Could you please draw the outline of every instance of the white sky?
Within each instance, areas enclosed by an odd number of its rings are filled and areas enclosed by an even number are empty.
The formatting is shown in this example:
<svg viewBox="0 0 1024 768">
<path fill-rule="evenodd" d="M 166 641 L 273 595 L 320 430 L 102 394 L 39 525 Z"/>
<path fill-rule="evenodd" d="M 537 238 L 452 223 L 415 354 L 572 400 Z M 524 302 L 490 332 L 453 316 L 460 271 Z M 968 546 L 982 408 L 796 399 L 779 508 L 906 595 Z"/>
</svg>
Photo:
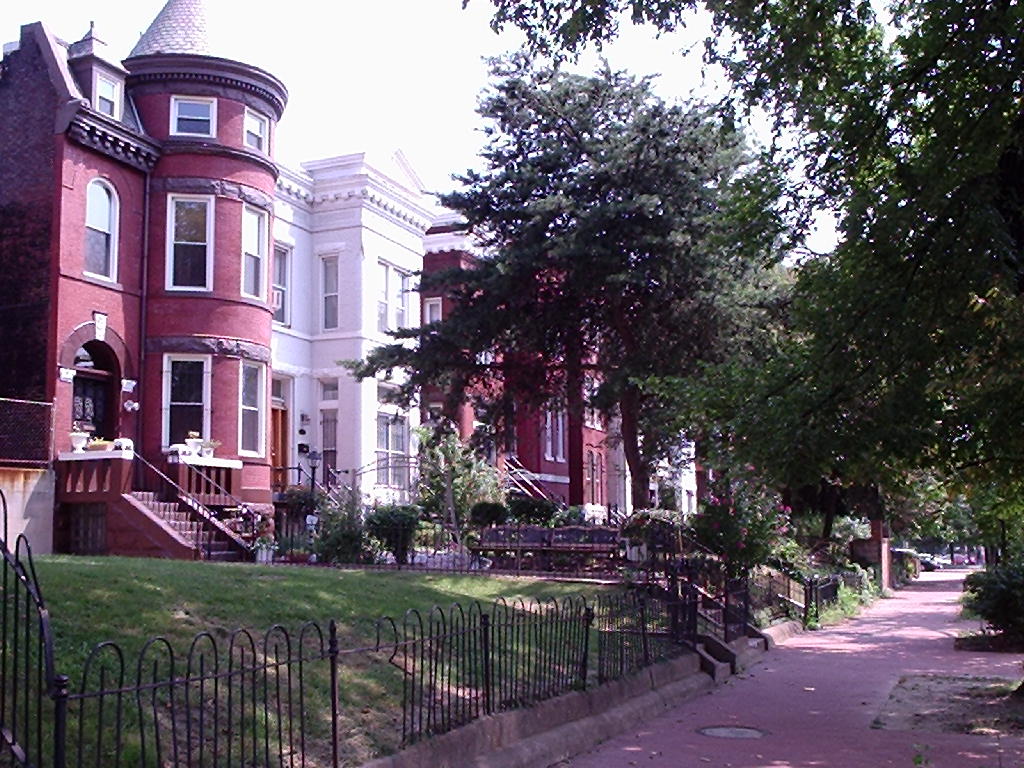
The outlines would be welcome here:
<svg viewBox="0 0 1024 768">
<path fill-rule="evenodd" d="M 492 7 L 488 0 L 472 0 L 464 11 L 459 0 L 282 1 L 256 0 L 245 3 L 248 14 L 237 13 L 242 6 L 226 0 L 209 0 L 214 40 L 229 38 L 235 50 L 226 53 L 265 68 L 285 82 L 291 97 L 278 131 L 276 152 L 279 162 L 293 166 L 307 160 L 365 150 L 380 152 L 401 148 L 429 189 L 444 191 L 453 186 L 448 177 L 473 165 L 481 143 L 480 120 L 475 111 L 478 95 L 488 80 L 483 58 L 519 48 L 523 38 L 514 30 L 495 35 L 488 26 Z M 40 0 L 27 4 L 0 1 L 0 38 L 5 43 L 18 38 L 20 24 L 42 20 L 57 37 L 70 41 L 81 38 L 94 20 L 98 37 L 108 43 L 109 59 L 122 60 L 162 7 L 165 0 L 136 0 L 132 2 L 83 2 L 79 0 Z M 699 51 L 688 62 L 679 52 L 690 41 L 701 40 L 704 32 L 677 34 L 656 41 L 651 31 L 626 26 L 624 38 L 605 52 L 613 67 L 639 74 L 664 73 L 657 88 L 664 98 L 683 97 L 701 83 Z"/>
<path fill-rule="evenodd" d="M 208 0 L 212 39 L 225 41 L 225 55 L 264 67 L 287 85 L 291 98 L 278 129 L 275 150 L 278 161 L 293 168 L 309 160 L 362 151 L 383 155 L 400 147 L 429 190 L 443 192 L 455 186 L 450 177 L 473 166 L 482 143 L 481 121 L 475 110 L 479 94 L 488 82 L 484 58 L 520 48 L 522 37 L 513 29 L 496 36 L 488 26 L 493 6 L 488 0 L 471 0 L 464 11 L 461 0 L 250 0 L 244 4 L 223 0 Z M 14 0 L 0 0 L 0 42 L 17 40 L 21 24 L 42 20 L 54 35 L 70 42 L 81 38 L 94 20 L 98 37 L 107 43 L 110 60 L 123 60 L 163 6 L 165 0 L 40 0 L 24 5 Z M 659 74 L 656 89 L 666 100 L 711 94 L 722 86 L 719 77 L 703 81 L 699 49 L 707 30 L 705 22 L 697 20 L 691 28 L 656 39 L 652 30 L 623 23 L 620 38 L 603 52 L 613 67 L 638 75 Z M 579 66 L 592 70 L 599 58 L 590 52 Z"/>
</svg>

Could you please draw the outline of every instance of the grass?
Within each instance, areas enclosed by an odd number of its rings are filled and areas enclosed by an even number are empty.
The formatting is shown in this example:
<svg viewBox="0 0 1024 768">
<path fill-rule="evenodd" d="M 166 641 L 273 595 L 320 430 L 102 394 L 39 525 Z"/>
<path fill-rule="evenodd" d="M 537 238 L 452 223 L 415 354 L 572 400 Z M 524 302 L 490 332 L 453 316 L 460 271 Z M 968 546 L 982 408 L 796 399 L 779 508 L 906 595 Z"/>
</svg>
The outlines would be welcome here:
<svg viewBox="0 0 1024 768">
<path fill-rule="evenodd" d="M 233 629 L 251 629 L 259 644 L 264 630 L 278 624 L 295 633 L 305 621 L 315 620 L 325 627 L 330 618 L 338 623 L 341 649 L 373 646 L 376 618 L 388 615 L 399 621 L 408 609 L 418 609 L 425 615 L 433 605 L 489 603 L 497 598 L 544 599 L 596 594 L 603 589 L 594 585 L 475 575 L 361 571 L 295 566 L 266 566 L 105 557 L 100 558 L 55 556 L 37 558 L 36 567 L 54 630 L 57 672 L 69 675 L 73 692 L 81 686 L 83 663 L 94 646 L 113 639 L 124 653 L 127 681 L 135 680 L 137 656 L 151 637 L 166 637 L 180 666 L 195 635 L 207 631 L 224 650 Z M 381 653 L 345 656 L 340 667 L 341 731 L 345 736 L 343 764 L 356 765 L 400 747 L 402 672 Z M 306 670 L 311 709 L 317 713 L 309 728 L 318 744 L 308 745 L 311 766 L 327 761 L 323 739 L 330 730 L 328 666 L 322 663 Z M 93 731 L 99 716 L 98 711 L 78 716 Z M 131 737 L 121 749 L 132 757 L 138 746 Z M 161 703 L 171 714 L 157 712 L 153 718 L 175 718 L 173 705 Z M 86 688 L 99 688 L 94 673 Z M 178 702 L 178 719 L 185 703 Z"/>
<path fill-rule="evenodd" d="M 836 602 L 823 607 L 816 623 L 817 627 L 834 625 L 840 623 L 846 619 L 858 615 L 863 607 L 872 603 L 878 597 L 872 591 L 856 591 L 849 588 L 844 584 L 840 584 L 838 590 L 838 598 Z"/>
</svg>

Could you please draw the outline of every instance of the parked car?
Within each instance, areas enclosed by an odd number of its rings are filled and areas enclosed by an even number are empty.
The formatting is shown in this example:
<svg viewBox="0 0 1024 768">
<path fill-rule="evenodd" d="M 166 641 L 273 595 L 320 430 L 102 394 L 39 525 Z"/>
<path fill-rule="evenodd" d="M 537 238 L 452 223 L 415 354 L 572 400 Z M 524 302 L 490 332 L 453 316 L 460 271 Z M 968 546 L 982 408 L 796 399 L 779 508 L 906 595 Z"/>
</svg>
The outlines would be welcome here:
<svg viewBox="0 0 1024 768">
<path fill-rule="evenodd" d="M 935 556 L 927 554 L 920 554 L 919 558 L 922 570 L 927 571 L 934 571 L 942 568 L 942 565 Z"/>
</svg>

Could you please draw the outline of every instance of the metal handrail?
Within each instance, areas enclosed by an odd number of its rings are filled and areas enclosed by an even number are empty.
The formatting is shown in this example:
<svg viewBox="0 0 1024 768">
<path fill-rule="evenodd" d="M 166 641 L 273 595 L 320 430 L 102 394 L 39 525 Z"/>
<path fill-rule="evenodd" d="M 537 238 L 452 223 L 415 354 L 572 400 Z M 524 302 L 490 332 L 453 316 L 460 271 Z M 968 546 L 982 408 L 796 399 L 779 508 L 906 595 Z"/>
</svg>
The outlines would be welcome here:
<svg viewBox="0 0 1024 768">
<path fill-rule="evenodd" d="M 206 522 L 226 536 L 233 542 L 247 552 L 251 552 L 252 548 L 247 542 L 226 526 L 200 502 L 186 491 L 179 485 L 147 460 L 136 451 L 135 457 L 143 464 L 176 490 L 181 500 L 202 518 Z M 207 542 L 207 558 L 210 552 L 209 542 Z"/>
<path fill-rule="evenodd" d="M 550 501 L 556 501 L 553 495 L 533 479 L 535 474 L 529 470 L 513 455 L 506 455 L 504 464 L 511 469 L 506 474 L 509 479 L 520 491 L 532 496 L 546 499 Z"/>
</svg>

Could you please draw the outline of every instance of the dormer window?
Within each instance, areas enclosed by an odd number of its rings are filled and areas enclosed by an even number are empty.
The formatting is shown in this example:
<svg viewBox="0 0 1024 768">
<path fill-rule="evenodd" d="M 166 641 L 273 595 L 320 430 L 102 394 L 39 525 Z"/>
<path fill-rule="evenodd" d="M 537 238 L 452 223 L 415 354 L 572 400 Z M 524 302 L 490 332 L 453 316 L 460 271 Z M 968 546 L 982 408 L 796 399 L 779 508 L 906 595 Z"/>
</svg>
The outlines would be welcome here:
<svg viewBox="0 0 1024 768">
<path fill-rule="evenodd" d="M 94 91 L 94 110 L 119 120 L 120 104 L 119 93 L 120 89 L 119 85 L 115 80 L 101 75 L 97 75 Z"/>
<path fill-rule="evenodd" d="M 171 117 L 170 134 L 175 135 L 207 137 L 216 137 L 216 100 L 199 98 L 173 96 L 171 106 Z"/>
<path fill-rule="evenodd" d="M 266 153 L 268 148 L 268 133 L 269 121 L 263 116 L 257 113 L 247 109 L 245 113 L 244 128 L 244 141 L 245 145 L 257 151 Z"/>
</svg>

